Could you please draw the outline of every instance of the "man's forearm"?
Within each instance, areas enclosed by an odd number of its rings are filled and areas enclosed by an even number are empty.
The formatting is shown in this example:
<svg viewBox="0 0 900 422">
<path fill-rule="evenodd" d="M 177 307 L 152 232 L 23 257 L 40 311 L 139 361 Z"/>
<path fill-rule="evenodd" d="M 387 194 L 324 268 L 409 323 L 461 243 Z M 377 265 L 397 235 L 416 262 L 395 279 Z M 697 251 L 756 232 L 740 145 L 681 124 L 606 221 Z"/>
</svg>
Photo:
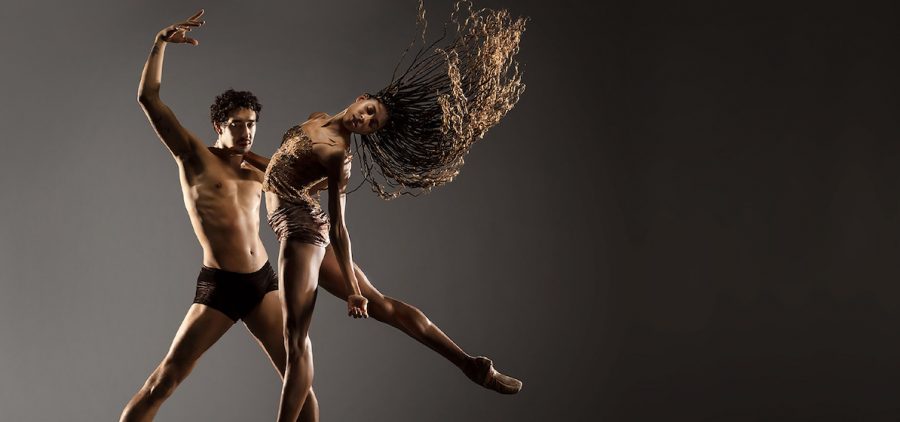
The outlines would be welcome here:
<svg viewBox="0 0 900 422">
<path fill-rule="evenodd" d="M 259 155 L 254 153 L 251 151 L 245 154 L 244 154 L 243 158 L 247 163 L 261 171 L 265 172 L 269 163 L 270 159 Z"/>
<path fill-rule="evenodd" d="M 158 35 L 146 63 L 143 70 L 138 92 L 138 99 L 141 101 L 153 97 L 158 97 L 161 79 L 164 54 L 167 42 L 162 40 Z"/>
</svg>

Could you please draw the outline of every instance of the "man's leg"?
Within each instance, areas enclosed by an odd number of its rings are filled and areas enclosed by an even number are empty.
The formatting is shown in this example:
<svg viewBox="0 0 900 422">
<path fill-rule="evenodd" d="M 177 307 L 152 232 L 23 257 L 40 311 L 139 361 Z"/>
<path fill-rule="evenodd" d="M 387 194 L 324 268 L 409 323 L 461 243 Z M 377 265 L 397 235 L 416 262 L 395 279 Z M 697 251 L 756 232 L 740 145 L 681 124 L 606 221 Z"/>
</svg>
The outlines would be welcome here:
<svg viewBox="0 0 900 422">
<path fill-rule="evenodd" d="M 283 334 L 284 326 L 281 305 L 278 295 L 278 290 L 267 293 L 258 306 L 243 318 L 244 322 L 251 334 L 255 337 L 259 344 L 267 354 L 279 375 L 283 381 L 286 359 L 285 344 Z M 311 387 L 302 407 L 298 421 L 305 422 L 319 422 L 319 410 L 317 400 Z"/>
<path fill-rule="evenodd" d="M 119 421 L 152 421 L 159 408 L 181 382 L 187 377 L 202 354 L 219 339 L 234 323 L 231 319 L 221 312 L 201 304 L 193 304 L 189 309 L 179 329 L 165 358 L 153 372 L 142 387 L 126 406 Z"/>
<path fill-rule="evenodd" d="M 383 295 L 375 288 L 359 267 L 354 263 L 355 275 L 362 293 L 368 300 L 368 313 L 377 320 L 388 324 L 400 330 L 440 354 L 460 369 L 473 381 L 487 388 L 506 394 L 514 394 L 520 390 L 522 385 L 520 381 L 497 372 L 493 369 L 491 361 L 487 358 L 468 355 L 434 324 L 418 309 L 404 302 Z M 319 285 L 334 296 L 346 301 L 348 294 L 338 262 L 331 247 L 329 245 L 320 268 Z"/>
</svg>

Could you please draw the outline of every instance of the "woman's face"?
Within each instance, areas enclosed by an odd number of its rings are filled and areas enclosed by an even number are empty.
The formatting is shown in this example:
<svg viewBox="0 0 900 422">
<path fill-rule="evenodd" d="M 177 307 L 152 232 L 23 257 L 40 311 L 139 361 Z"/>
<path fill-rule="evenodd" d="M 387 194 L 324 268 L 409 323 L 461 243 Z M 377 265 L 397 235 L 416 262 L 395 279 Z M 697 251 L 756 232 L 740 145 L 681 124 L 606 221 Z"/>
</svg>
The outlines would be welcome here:
<svg viewBox="0 0 900 422">
<path fill-rule="evenodd" d="M 364 135 L 367 135 L 375 132 L 382 128 L 387 122 L 389 117 L 386 109 L 382 103 L 366 95 L 360 95 L 355 102 L 348 107 L 346 112 L 343 117 L 342 121 L 345 127 L 352 132 Z"/>
</svg>

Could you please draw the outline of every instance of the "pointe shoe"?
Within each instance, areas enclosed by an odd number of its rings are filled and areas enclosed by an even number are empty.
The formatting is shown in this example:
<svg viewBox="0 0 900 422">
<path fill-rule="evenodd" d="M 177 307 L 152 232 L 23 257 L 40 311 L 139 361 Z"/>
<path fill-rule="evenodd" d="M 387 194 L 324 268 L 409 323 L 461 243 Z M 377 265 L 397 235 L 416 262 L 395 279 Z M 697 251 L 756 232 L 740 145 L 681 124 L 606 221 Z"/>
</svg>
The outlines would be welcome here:
<svg viewBox="0 0 900 422">
<path fill-rule="evenodd" d="M 519 392 L 523 385 L 521 381 L 512 377 L 503 374 L 495 370 L 491 360 L 485 357 L 476 357 L 472 365 L 468 367 L 465 373 L 472 381 L 488 389 L 490 389 L 502 394 L 515 394 Z"/>
</svg>

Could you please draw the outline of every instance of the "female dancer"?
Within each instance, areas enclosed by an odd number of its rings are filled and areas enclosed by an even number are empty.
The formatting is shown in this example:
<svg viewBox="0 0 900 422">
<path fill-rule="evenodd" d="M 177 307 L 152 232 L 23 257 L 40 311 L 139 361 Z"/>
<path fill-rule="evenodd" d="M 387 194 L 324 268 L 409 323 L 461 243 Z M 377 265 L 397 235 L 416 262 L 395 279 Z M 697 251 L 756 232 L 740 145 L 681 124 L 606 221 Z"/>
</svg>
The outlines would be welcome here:
<svg viewBox="0 0 900 422">
<path fill-rule="evenodd" d="M 315 302 L 319 272 L 330 240 L 345 285 L 349 315 L 355 318 L 367 317 L 367 303 L 354 270 L 349 236 L 344 223 L 345 189 L 349 175 L 350 140 L 353 133 L 359 134 L 365 177 L 380 196 L 390 198 L 403 194 L 417 194 L 451 181 L 458 172 L 471 145 L 480 138 L 512 108 L 524 88 L 513 56 L 517 53 L 519 39 L 525 24 L 524 19 L 511 19 L 506 11 L 472 10 L 469 3 L 463 11 L 458 4 L 452 17 L 457 26 L 457 36 L 444 47 L 432 50 L 437 43 L 424 47 L 424 10 L 420 1 L 419 17 L 423 46 L 400 77 L 393 76 L 391 84 L 374 95 L 364 94 L 344 110 L 333 116 L 317 112 L 306 122 L 288 130 L 268 166 L 263 187 L 267 192 L 268 219 L 280 242 L 279 281 L 284 315 L 287 362 L 278 417 L 278 421 L 295 421 L 309 391 L 313 376 L 311 345 L 307 335 Z M 324 214 L 313 194 L 326 183 L 329 193 L 328 215 Z M 499 379 L 488 360 L 487 379 Z M 369 160 L 374 161 L 382 182 L 375 179 Z"/>
</svg>

